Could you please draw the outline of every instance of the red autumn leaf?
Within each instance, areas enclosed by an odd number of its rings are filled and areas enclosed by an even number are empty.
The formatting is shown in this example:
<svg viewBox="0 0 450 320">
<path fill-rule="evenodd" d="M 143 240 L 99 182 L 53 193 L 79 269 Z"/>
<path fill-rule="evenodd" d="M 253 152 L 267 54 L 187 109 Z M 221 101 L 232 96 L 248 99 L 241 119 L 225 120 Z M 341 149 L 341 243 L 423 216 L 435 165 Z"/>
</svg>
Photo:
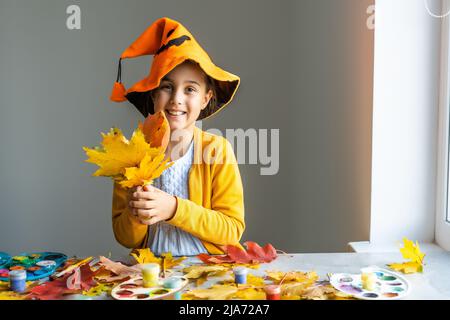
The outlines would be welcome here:
<svg viewBox="0 0 450 320">
<path fill-rule="evenodd" d="M 267 244 L 263 247 L 260 247 L 256 242 L 248 241 L 243 244 L 247 247 L 247 250 L 244 250 L 238 247 L 231 245 L 226 246 L 227 255 L 212 256 L 205 254 L 201 254 L 196 256 L 205 263 L 210 264 L 233 263 L 253 264 L 262 263 L 267 263 L 273 261 L 277 256 L 276 250 L 271 244 Z"/>
<path fill-rule="evenodd" d="M 80 267 L 75 269 L 72 274 L 64 276 L 61 278 L 51 281 L 45 282 L 44 284 L 33 287 L 30 292 L 29 298 L 33 299 L 48 300 L 56 300 L 63 299 L 64 295 L 81 293 L 83 290 L 87 291 L 98 283 L 94 279 L 95 275 L 102 271 L 102 267 L 95 271 L 92 271 L 89 264 L 85 264 Z"/>
<path fill-rule="evenodd" d="M 246 251 L 241 249 L 238 247 L 231 245 L 227 245 L 226 247 L 227 255 L 236 263 L 242 263 L 247 264 L 252 262 L 252 256 L 248 255 Z"/>
<path fill-rule="evenodd" d="M 54 300 L 63 299 L 63 296 L 66 294 L 78 293 L 78 290 L 72 290 L 68 289 L 66 283 L 69 276 L 64 277 L 56 280 L 46 282 L 40 285 L 36 286 L 31 289 L 30 294 L 28 298 L 32 299 L 49 300 Z"/>
<path fill-rule="evenodd" d="M 248 241 L 243 244 L 247 247 L 247 252 L 252 258 L 252 260 L 264 262 L 271 262 L 272 260 L 276 259 L 277 255 L 276 250 L 271 244 L 266 244 L 262 249 L 257 243 L 250 241 Z"/>
</svg>

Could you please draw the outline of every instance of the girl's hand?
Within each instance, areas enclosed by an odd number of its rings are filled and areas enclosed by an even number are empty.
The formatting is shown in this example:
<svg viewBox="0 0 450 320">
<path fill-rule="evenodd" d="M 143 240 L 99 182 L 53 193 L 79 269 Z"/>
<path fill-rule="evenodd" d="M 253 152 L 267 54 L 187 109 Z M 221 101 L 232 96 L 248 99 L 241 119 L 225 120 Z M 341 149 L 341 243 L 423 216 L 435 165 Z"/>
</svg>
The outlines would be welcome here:
<svg viewBox="0 0 450 320">
<path fill-rule="evenodd" d="M 151 225 L 160 221 L 170 220 L 175 214 L 177 207 L 177 201 L 175 197 L 161 190 L 150 185 L 142 187 L 137 187 L 135 191 L 131 195 L 131 201 L 128 203 L 132 213 L 142 224 Z"/>
</svg>

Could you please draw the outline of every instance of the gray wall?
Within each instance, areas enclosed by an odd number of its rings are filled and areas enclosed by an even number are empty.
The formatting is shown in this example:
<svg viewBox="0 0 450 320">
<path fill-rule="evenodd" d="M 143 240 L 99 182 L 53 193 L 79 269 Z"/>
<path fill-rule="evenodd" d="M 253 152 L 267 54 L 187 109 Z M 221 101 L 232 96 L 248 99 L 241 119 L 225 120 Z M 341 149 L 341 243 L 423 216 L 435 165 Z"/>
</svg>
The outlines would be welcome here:
<svg viewBox="0 0 450 320">
<path fill-rule="evenodd" d="M 206 1 L 85 0 L 77 1 L 43 0 L 0 0 L 0 202 L 2 206 L 0 226 L 0 250 L 15 254 L 21 251 L 52 250 L 64 252 L 70 255 L 127 254 L 128 250 L 117 244 L 113 236 L 110 217 L 112 184 L 107 178 L 91 178 L 96 166 L 86 163 L 82 147 L 100 144 L 100 131 L 106 132 L 111 126 L 119 126 L 128 137 L 142 117 L 130 104 L 116 104 L 107 100 L 116 75 L 118 58 L 123 50 L 158 17 L 167 16 L 182 22 L 191 32 L 219 66 L 241 76 L 242 84 L 232 104 L 217 116 L 203 122 L 203 128 L 280 129 L 280 169 L 276 176 L 260 176 L 261 165 L 240 165 L 245 191 L 247 229 L 243 238 L 264 244 L 270 242 L 278 248 L 290 252 L 322 252 L 347 251 L 346 242 L 369 239 L 373 60 L 373 31 L 366 28 L 367 8 L 374 0 Z M 124 61 L 123 80 L 127 88 L 148 73 L 150 57 Z M 80 4 L 82 15 L 82 30 L 67 30 L 66 25 L 66 7 L 72 4 Z"/>
</svg>

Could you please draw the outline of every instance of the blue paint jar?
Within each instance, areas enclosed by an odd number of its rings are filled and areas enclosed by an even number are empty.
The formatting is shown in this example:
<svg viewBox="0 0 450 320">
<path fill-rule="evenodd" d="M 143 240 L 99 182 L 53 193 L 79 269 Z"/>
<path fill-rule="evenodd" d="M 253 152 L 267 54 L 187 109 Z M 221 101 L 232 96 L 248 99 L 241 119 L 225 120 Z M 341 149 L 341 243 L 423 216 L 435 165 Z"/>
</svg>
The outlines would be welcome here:
<svg viewBox="0 0 450 320">
<path fill-rule="evenodd" d="M 247 282 L 247 275 L 248 271 L 247 268 L 243 267 L 237 267 L 233 269 L 233 270 L 235 277 L 235 283 L 238 284 L 246 284 Z"/>
<path fill-rule="evenodd" d="M 26 275 L 26 270 L 14 270 L 9 272 L 10 284 L 10 289 L 15 292 L 20 293 L 24 292 L 26 289 L 26 279 L 27 273 Z"/>
</svg>

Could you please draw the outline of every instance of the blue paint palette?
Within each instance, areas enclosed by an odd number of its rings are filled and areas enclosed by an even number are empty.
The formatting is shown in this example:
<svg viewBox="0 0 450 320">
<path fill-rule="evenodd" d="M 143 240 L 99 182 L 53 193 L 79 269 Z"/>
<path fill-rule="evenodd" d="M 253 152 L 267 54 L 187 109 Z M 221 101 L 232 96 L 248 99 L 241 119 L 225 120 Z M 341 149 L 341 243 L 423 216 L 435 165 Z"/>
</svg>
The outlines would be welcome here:
<svg viewBox="0 0 450 320">
<path fill-rule="evenodd" d="M 8 254 L 4 252 L 0 252 L 0 269 L 2 269 L 7 265 L 9 264 L 11 260 L 11 256 Z"/>
<path fill-rule="evenodd" d="M 356 298 L 366 300 L 386 300 L 401 299 L 405 297 L 409 294 L 410 288 L 409 282 L 405 278 L 398 274 L 391 271 L 374 266 L 371 266 L 363 269 L 365 273 L 373 277 L 370 287 L 366 286 L 363 286 L 362 274 L 347 274 L 345 273 L 333 274 L 330 279 L 331 285 L 338 290 L 346 294 L 354 296 Z"/>
<path fill-rule="evenodd" d="M 9 272 L 13 270 L 26 270 L 27 274 L 26 281 L 35 281 L 50 276 L 67 260 L 67 256 L 61 253 L 51 252 L 45 252 L 23 253 L 12 257 L 6 253 L 0 252 L 0 281 L 9 281 Z"/>
</svg>

